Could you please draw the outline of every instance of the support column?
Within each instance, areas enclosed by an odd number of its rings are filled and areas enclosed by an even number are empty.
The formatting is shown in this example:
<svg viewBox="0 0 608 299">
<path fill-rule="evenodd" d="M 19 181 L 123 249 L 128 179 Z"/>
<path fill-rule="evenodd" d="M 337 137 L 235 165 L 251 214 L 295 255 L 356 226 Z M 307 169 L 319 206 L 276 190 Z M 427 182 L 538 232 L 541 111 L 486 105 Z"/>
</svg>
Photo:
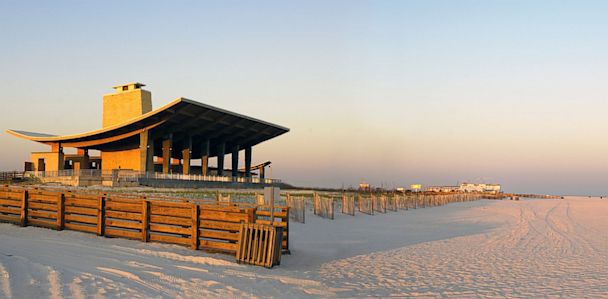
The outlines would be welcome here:
<svg viewBox="0 0 608 299">
<path fill-rule="evenodd" d="M 220 142 L 217 146 L 217 175 L 219 176 L 223 176 L 224 170 L 224 162 L 225 148 L 225 144 L 224 142 Z"/>
<path fill-rule="evenodd" d="M 191 171 L 191 161 L 192 143 L 192 139 L 189 135 L 185 140 L 185 145 L 182 151 L 183 164 L 182 165 L 182 173 L 186 175 L 189 175 Z"/>
<path fill-rule="evenodd" d="M 204 139 L 201 145 L 201 163 L 202 173 L 203 177 L 208 175 L 209 163 L 210 148 L 210 144 L 208 139 Z"/>
<path fill-rule="evenodd" d="M 238 145 L 234 145 L 232 148 L 231 154 L 232 164 L 232 177 L 234 178 L 238 177 L 238 169 L 239 151 L 239 147 Z"/>
<path fill-rule="evenodd" d="M 260 168 L 260 172 L 259 175 L 260 179 L 264 179 L 265 177 L 265 166 L 263 166 Z"/>
<path fill-rule="evenodd" d="M 151 133 L 147 130 L 140 133 L 140 167 L 139 171 L 146 173 L 150 172 L 154 172 L 154 145 L 153 141 L 150 137 Z"/>
<path fill-rule="evenodd" d="M 251 178 L 251 169 L 252 151 L 252 147 L 250 146 L 245 148 L 245 177 L 247 178 Z"/>
<path fill-rule="evenodd" d="M 172 142 L 172 134 L 170 134 L 167 138 L 162 141 L 162 153 L 163 163 L 162 167 L 163 171 L 163 174 L 167 174 L 171 172 Z"/>
<path fill-rule="evenodd" d="M 78 155 L 83 157 L 80 167 L 80 169 L 89 169 L 90 167 L 90 159 L 88 151 L 88 149 L 78 149 Z"/>
<path fill-rule="evenodd" d="M 55 144 L 51 144 L 51 152 L 56 153 L 58 158 L 57 159 L 58 164 L 56 169 L 59 170 L 63 170 L 65 165 L 63 148 L 61 144 L 59 143 L 53 143 Z"/>
</svg>

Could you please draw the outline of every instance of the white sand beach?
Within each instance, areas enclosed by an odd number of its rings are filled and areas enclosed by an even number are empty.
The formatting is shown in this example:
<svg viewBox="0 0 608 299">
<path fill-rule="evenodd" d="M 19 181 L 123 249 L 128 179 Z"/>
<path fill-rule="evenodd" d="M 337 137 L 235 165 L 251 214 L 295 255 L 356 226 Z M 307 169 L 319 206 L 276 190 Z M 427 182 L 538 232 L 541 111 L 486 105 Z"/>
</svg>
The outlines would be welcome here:
<svg viewBox="0 0 608 299">
<path fill-rule="evenodd" d="M 292 255 L 283 256 L 282 265 L 271 269 L 236 264 L 233 257 L 196 251 L 179 246 L 106 238 L 70 231 L 56 231 L 40 228 L 0 224 L 0 298 L 137 298 L 266 297 L 289 298 L 326 297 L 411 297 L 496 298 L 581 297 L 608 298 L 608 199 L 568 197 L 562 200 L 481 201 L 450 204 L 446 206 L 373 215 L 339 216 L 334 220 L 321 219 L 309 213 L 305 224 L 291 223 L 291 241 Z"/>
</svg>

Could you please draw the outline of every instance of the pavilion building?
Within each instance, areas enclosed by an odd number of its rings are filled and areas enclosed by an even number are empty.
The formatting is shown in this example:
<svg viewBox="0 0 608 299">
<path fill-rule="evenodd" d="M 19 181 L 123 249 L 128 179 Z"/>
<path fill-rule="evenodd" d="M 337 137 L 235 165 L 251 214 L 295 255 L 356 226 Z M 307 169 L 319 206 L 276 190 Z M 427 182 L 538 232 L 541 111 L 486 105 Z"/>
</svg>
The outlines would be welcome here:
<svg viewBox="0 0 608 299">
<path fill-rule="evenodd" d="M 151 92 L 143 89 L 144 84 L 136 82 L 113 87 L 116 92 L 103 96 L 103 106 L 102 129 L 78 134 L 62 136 L 16 130 L 6 130 L 12 135 L 48 145 L 51 151 L 31 153 L 31 161 L 25 163 L 26 171 L 50 173 L 71 170 L 75 172 L 91 169 L 103 171 L 127 170 L 148 175 L 154 173 L 228 177 L 237 178 L 252 178 L 252 168 L 257 169 L 263 179 L 264 167 L 268 166 L 268 161 L 252 167 L 252 148 L 263 142 L 288 132 L 288 128 L 184 98 L 179 98 L 158 109 L 153 110 Z M 230 169 L 226 169 L 224 156 L 231 153 Z M 217 157 L 217 168 L 209 167 L 209 158 Z M 244 167 L 239 168 L 239 152 L 244 152 Z M 64 154 L 64 148 L 76 148 L 76 154 Z M 91 150 L 100 151 L 100 156 L 88 155 Z M 193 166 L 192 160 L 200 159 L 200 165 Z"/>
</svg>

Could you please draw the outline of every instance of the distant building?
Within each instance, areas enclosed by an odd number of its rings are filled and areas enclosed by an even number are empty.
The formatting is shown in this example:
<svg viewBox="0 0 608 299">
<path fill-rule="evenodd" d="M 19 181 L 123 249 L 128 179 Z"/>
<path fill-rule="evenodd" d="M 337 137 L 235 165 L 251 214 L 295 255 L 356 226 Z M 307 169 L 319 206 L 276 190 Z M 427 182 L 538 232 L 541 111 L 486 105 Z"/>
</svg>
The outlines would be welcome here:
<svg viewBox="0 0 608 299">
<path fill-rule="evenodd" d="M 420 184 L 411 184 L 410 187 L 410 189 L 414 191 L 415 192 L 417 192 L 421 190 L 422 189 L 422 185 Z"/>
<path fill-rule="evenodd" d="M 426 190 L 430 192 L 441 192 L 445 193 L 450 192 L 469 192 L 490 193 L 495 194 L 501 192 L 501 184 L 495 184 L 477 183 L 479 184 L 471 183 L 462 183 L 458 186 L 429 186 Z"/>
<path fill-rule="evenodd" d="M 459 191 L 459 186 L 430 186 L 425 189 L 429 192 L 441 192 L 445 193 L 450 192 L 455 192 Z"/>
<path fill-rule="evenodd" d="M 369 183 L 365 183 L 363 182 L 359 184 L 359 189 L 357 190 L 362 191 L 371 191 L 371 187 Z"/>
<path fill-rule="evenodd" d="M 481 183 L 477 184 L 473 183 L 461 183 L 459 187 L 459 190 L 463 192 L 472 192 L 491 193 L 496 194 L 494 193 L 499 193 L 501 190 L 501 185 L 499 184 L 491 184 Z"/>
</svg>

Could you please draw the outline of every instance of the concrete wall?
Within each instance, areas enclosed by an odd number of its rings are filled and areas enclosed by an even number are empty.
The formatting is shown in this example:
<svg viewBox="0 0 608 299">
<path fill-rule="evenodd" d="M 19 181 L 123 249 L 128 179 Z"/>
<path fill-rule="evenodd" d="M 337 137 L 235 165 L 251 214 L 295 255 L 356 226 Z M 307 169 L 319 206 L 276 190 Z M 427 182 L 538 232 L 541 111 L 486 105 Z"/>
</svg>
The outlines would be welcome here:
<svg viewBox="0 0 608 299">
<path fill-rule="evenodd" d="M 131 150 L 109 152 L 101 152 L 102 166 L 102 170 L 125 169 L 131 169 L 137 171 L 141 171 L 141 160 L 140 149 L 135 149 Z"/>
<path fill-rule="evenodd" d="M 102 185 L 102 177 L 89 177 L 85 176 L 81 177 L 77 176 L 63 176 L 61 177 L 41 177 L 40 179 L 42 183 L 54 183 L 63 185 L 68 186 L 80 187 L 97 186 Z"/>
<path fill-rule="evenodd" d="M 108 94 L 103 97 L 103 128 L 122 123 L 126 121 L 137 117 L 148 112 L 152 111 L 152 106 L 151 93 L 148 91 L 140 89 L 134 89 L 126 91 L 119 91 L 113 94 Z"/>
<path fill-rule="evenodd" d="M 34 171 L 39 171 L 38 166 L 38 159 L 45 159 L 45 171 L 57 171 L 63 169 L 64 157 L 63 153 L 55 152 L 32 152 L 31 155 L 31 161 L 34 165 Z"/>
</svg>

